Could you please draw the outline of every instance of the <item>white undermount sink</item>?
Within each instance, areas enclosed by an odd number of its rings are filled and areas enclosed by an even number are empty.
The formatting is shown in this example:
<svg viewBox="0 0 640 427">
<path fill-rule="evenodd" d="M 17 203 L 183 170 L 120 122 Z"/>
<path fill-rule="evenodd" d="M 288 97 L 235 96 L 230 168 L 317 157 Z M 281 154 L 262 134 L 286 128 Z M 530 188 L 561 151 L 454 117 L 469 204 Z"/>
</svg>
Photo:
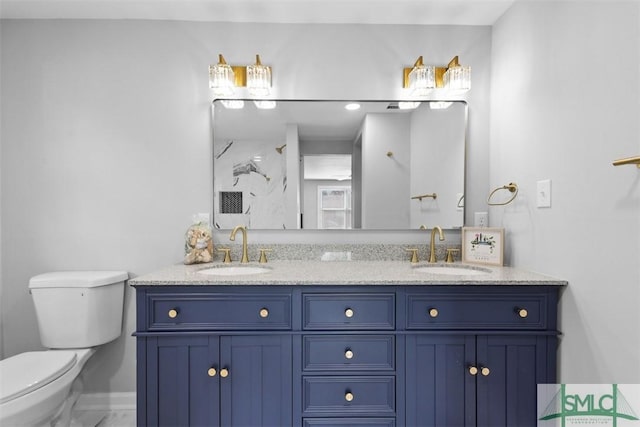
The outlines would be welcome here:
<svg viewBox="0 0 640 427">
<path fill-rule="evenodd" d="M 444 275 L 457 275 L 461 276 L 480 275 L 488 274 L 492 271 L 490 270 L 479 267 L 462 265 L 449 266 L 451 265 L 434 264 L 436 265 L 431 265 L 416 267 L 412 268 L 414 272 Z"/>
<path fill-rule="evenodd" d="M 218 266 L 201 270 L 197 271 L 200 274 L 218 276 L 229 276 L 252 275 L 265 273 L 271 271 L 271 269 L 266 267 L 254 266 Z"/>
</svg>

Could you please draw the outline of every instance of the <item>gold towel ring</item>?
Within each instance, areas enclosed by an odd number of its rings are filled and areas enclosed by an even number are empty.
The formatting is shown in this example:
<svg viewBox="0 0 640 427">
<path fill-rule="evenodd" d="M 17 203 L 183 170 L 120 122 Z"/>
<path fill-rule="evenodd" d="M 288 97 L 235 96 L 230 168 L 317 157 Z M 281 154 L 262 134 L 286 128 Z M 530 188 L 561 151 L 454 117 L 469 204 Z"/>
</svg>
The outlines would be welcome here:
<svg viewBox="0 0 640 427">
<path fill-rule="evenodd" d="M 488 206 L 500 206 L 508 204 L 514 200 L 518 193 L 518 185 L 512 182 L 507 185 L 502 186 L 495 189 L 490 193 L 487 199 Z M 492 203 L 491 200 L 492 196 L 499 190 L 507 190 L 513 194 L 511 198 L 505 202 L 501 203 Z"/>
</svg>

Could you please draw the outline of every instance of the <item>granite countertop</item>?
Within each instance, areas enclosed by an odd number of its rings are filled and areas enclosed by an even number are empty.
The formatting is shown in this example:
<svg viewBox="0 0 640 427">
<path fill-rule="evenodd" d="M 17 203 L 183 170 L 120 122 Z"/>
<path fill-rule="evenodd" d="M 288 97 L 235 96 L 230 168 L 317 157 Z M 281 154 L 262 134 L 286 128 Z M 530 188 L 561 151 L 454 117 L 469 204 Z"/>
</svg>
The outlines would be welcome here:
<svg viewBox="0 0 640 427">
<path fill-rule="evenodd" d="M 180 264 L 128 280 L 131 286 L 202 285 L 362 285 L 542 285 L 563 286 L 567 285 L 567 281 L 528 271 L 509 267 L 477 266 L 467 265 L 457 262 L 453 264 L 430 264 L 423 262 L 412 264 L 407 261 L 344 261 L 274 260 L 264 264 L 253 263 L 247 264 L 224 264 L 216 262 L 206 264 L 186 265 Z M 198 271 L 213 268 L 224 268 L 230 266 L 236 268 L 249 266 L 268 268 L 268 272 L 256 274 L 230 275 L 209 275 Z M 438 268 L 464 267 L 463 274 L 437 274 Z M 435 272 L 420 272 L 415 269 L 430 266 Z"/>
</svg>

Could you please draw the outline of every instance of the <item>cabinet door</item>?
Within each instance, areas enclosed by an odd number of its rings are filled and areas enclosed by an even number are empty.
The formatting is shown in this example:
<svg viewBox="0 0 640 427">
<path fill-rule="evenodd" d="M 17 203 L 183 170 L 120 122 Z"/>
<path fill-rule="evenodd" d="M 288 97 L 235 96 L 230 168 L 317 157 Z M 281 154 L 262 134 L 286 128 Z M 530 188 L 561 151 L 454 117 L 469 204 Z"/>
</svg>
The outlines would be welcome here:
<svg viewBox="0 0 640 427">
<path fill-rule="evenodd" d="M 147 395 L 146 410 L 147 426 L 217 426 L 219 418 L 219 376 L 209 372 L 210 367 L 218 370 L 217 364 L 218 354 L 218 336 L 196 336 L 192 337 L 146 337 L 146 385 Z"/>
<path fill-rule="evenodd" d="M 283 426 L 292 425 L 292 404 L 291 400 L 292 374 L 291 336 L 263 335 L 261 336 L 230 336 L 221 338 L 221 368 L 228 368 L 229 376 L 220 379 L 221 389 L 221 421 L 223 426 Z"/>
<path fill-rule="evenodd" d="M 480 370 L 477 376 L 477 391 L 478 401 L 477 414 L 479 426 L 492 426 L 496 427 L 505 426 L 536 426 L 537 414 L 537 384 L 549 381 L 546 362 L 547 358 L 547 337 L 541 336 L 478 336 L 477 341 L 477 363 Z M 482 371 L 483 366 L 490 370 Z"/>
<path fill-rule="evenodd" d="M 449 427 L 471 425 L 475 425 L 475 377 L 469 374 L 468 367 L 475 359 L 475 337 L 460 335 L 445 336 L 441 335 L 407 335 L 406 342 L 406 426 L 437 427 L 445 426 Z"/>
</svg>

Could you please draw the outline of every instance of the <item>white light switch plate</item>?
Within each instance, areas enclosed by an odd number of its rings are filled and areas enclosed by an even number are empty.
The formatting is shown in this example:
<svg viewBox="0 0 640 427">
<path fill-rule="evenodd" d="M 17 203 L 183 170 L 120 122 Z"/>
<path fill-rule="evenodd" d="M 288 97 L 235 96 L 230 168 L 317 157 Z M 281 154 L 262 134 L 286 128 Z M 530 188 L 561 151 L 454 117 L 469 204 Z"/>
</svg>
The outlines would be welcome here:
<svg viewBox="0 0 640 427">
<path fill-rule="evenodd" d="M 543 180 L 537 182 L 537 208 L 551 208 L 551 179 Z"/>
</svg>

